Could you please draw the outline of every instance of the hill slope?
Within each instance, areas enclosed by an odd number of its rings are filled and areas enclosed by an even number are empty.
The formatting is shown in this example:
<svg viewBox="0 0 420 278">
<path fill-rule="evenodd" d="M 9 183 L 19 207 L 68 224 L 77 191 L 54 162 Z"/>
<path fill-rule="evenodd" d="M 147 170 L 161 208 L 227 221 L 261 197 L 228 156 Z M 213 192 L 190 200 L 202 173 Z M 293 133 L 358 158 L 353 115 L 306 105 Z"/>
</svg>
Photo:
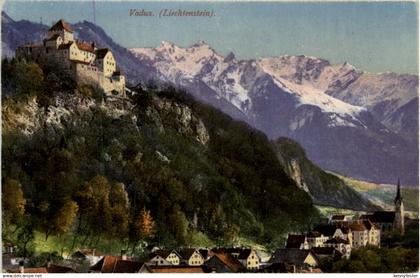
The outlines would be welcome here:
<svg viewBox="0 0 420 278">
<path fill-rule="evenodd" d="M 211 108 L 193 101 L 181 92 L 169 88 L 163 91 L 140 91 L 130 100 L 102 99 L 101 94 L 93 88 L 78 84 L 75 91 L 52 85 L 45 80 L 29 93 L 18 90 L 3 99 L 2 172 L 6 181 L 14 180 L 22 185 L 24 196 L 27 200 L 26 211 L 38 231 L 43 231 L 46 235 L 63 232 L 59 226 L 53 228 L 60 214 L 71 201 L 79 207 L 78 218 L 79 228 L 73 226 L 68 232 L 94 239 L 96 236 L 123 240 L 130 237 L 131 225 L 124 233 L 123 224 L 117 224 L 128 215 L 133 222 L 144 207 L 149 210 L 157 225 L 157 239 L 160 244 L 173 245 L 192 244 L 190 240 L 194 234 L 201 233 L 214 242 L 228 242 L 232 244 L 240 236 L 265 244 L 274 243 L 288 232 L 307 229 L 318 217 L 308 194 L 297 187 L 294 181 L 285 173 L 265 135 Z M 105 188 L 110 188 L 109 197 L 98 203 L 101 213 L 93 217 L 83 201 L 90 195 L 84 191 L 95 187 L 102 184 L 93 194 L 100 194 Z M 128 197 L 128 213 L 114 219 L 115 210 L 111 210 L 108 219 L 107 208 L 124 199 L 116 195 L 121 185 Z M 20 61 L 7 66 L 10 71 L 15 66 L 20 70 Z M 50 94 L 46 93 L 52 88 L 60 88 Z M 37 68 L 36 64 L 29 64 L 30 68 Z M 120 227 L 115 232 L 112 227 Z"/>
<path fill-rule="evenodd" d="M 305 152 L 297 143 L 292 140 L 285 138 L 280 138 L 273 143 L 277 156 L 289 175 L 293 178 L 300 187 L 311 195 L 315 204 L 347 209 L 368 211 L 377 208 L 373 205 L 360 194 L 352 188 L 347 185 L 343 180 L 331 174 L 325 172 L 307 159 Z"/>
</svg>

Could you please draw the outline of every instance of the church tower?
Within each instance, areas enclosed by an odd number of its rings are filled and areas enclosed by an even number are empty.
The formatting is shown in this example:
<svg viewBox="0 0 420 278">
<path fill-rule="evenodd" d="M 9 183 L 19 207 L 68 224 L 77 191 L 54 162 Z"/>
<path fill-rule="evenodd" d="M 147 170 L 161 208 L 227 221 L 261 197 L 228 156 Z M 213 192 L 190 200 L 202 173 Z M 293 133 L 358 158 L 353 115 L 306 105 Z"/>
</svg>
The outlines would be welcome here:
<svg viewBox="0 0 420 278">
<path fill-rule="evenodd" d="M 397 190 L 396 196 L 394 201 L 395 207 L 395 208 L 394 229 L 399 231 L 402 236 L 404 233 L 404 208 L 403 199 L 401 195 L 400 182 L 399 178 L 398 177 Z"/>
</svg>

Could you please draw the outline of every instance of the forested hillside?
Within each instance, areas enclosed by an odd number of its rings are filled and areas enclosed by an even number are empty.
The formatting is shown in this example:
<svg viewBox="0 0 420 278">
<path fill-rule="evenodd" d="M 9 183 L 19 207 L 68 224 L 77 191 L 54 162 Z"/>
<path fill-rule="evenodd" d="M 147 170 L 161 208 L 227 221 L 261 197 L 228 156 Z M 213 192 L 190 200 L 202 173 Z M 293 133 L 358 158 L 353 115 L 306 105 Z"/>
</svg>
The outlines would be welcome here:
<svg viewBox="0 0 420 278">
<path fill-rule="evenodd" d="M 125 245 L 133 252 L 140 242 L 169 246 L 178 246 L 205 243 L 215 244 L 234 244 L 241 237 L 266 245 L 279 243 L 287 232 L 306 230 L 317 218 L 317 213 L 308 194 L 297 187 L 294 181 L 285 173 L 266 136 L 243 123 L 235 121 L 215 109 L 196 102 L 181 92 L 169 87 L 161 90 L 153 88 L 140 89 L 127 100 L 107 98 L 100 89 L 84 84 L 79 84 L 50 67 L 14 60 L 4 60 L 2 74 L 3 104 L 2 108 L 3 126 L 2 141 L 3 235 L 5 240 L 18 238 L 21 244 L 32 242 L 34 231 L 43 233 L 47 240 L 51 235 L 72 237 L 72 247 L 93 246 L 110 239 Z"/>
</svg>

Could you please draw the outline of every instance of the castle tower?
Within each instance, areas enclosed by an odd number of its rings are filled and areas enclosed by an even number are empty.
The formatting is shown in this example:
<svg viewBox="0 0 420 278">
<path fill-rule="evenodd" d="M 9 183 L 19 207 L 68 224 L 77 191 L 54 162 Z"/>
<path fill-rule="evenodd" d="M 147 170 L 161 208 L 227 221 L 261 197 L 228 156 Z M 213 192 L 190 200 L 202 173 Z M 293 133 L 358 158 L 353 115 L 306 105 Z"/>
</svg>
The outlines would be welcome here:
<svg viewBox="0 0 420 278">
<path fill-rule="evenodd" d="M 73 31 L 70 25 L 62 19 L 61 19 L 55 23 L 48 31 L 48 37 L 50 38 L 55 35 L 58 35 L 62 37 L 63 43 L 67 43 L 71 41 L 74 41 Z"/>
<path fill-rule="evenodd" d="M 404 233 L 404 208 L 403 199 L 401 195 L 400 182 L 399 178 L 398 177 L 397 190 L 396 196 L 394 201 L 395 207 L 395 208 L 394 229 L 398 230 L 402 236 Z"/>
</svg>

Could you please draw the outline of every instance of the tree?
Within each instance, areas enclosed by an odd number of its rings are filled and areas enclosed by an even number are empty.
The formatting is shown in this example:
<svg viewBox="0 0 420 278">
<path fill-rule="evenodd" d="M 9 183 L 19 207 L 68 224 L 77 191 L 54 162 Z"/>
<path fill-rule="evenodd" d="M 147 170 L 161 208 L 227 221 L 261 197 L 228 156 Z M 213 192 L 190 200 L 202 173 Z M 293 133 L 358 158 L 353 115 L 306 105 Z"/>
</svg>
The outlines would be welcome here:
<svg viewBox="0 0 420 278">
<path fill-rule="evenodd" d="M 127 193 L 124 188 L 124 184 L 120 183 L 116 183 L 111 187 L 110 198 L 110 206 L 112 218 L 111 235 L 113 237 L 126 238 L 127 233 L 128 229 L 129 219 L 129 202 Z"/>
<path fill-rule="evenodd" d="M 137 245 L 140 240 L 148 241 L 154 237 L 156 231 L 156 227 L 155 222 L 151 215 L 150 211 L 143 208 L 139 213 L 135 215 L 135 216 L 130 223 L 129 238 L 130 243 L 131 241 L 132 247 L 132 254 L 133 254 Z"/>
<path fill-rule="evenodd" d="M 17 224 L 24 214 L 25 210 L 26 201 L 24 197 L 21 185 L 17 180 L 9 178 L 5 178 L 2 188 L 3 220 L 6 225 L 11 224 Z"/>
<path fill-rule="evenodd" d="M 19 254 L 25 259 L 29 255 L 28 244 L 34 240 L 34 233 L 35 227 L 33 221 L 27 217 L 28 218 L 24 219 L 23 223 L 18 230 L 17 235 L 17 245 L 19 249 L 23 253 Z"/>
<path fill-rule="evenodd" d="M 68 233 L 70 230 L 76 218 L 78 210 L 78 206 L 77 203 L 72 200 L 67 200 L 58 212 L 55 218 L 54 225 L 55 231 L 58 235 L 62 235 Z"/>
<path fill-rule="evenodd" d="M 168 222 L 169 222 L 168 228 L 179 245 L 183 245 L 187 242 L 188 230 L 188 221 L 185 215 L 181 210 L 179 205 L 175 205 L 172 212 L 169 216 Z"/>
<path fill-rule="evenodd" d="M 96 235 L 97 241 L 99 241 L 101 236 L 110 234 L 112 229 L 112 215 L 110 203 L 109 199 L 110 191 L 110 184 L 107 178 L 101 175 L 97 175 L 88 182 L 92 188 L 93 195 L 92 196 L 92 205 L 91 210 L 88 215 L 89 230 L 87 236 L 92 233 Z"/>
</svg>

